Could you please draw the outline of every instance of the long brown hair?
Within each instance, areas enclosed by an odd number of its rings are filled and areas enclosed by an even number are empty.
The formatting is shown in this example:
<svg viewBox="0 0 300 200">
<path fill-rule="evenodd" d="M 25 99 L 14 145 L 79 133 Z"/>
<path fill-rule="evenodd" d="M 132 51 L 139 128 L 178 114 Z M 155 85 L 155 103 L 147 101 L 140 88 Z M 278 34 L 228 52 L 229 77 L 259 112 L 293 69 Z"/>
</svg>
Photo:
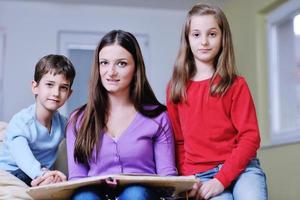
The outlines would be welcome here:
<svg viewBox="0 0 300 200">
<path fill-rule="evenodd" d="M 210 81 L 210 94 L 212 95 L 216 94 L 219 95 L 223 95 L 231 85 L 237 75 L 233 45 L 231 31 L 226 17 L 222 10 L 216 6 L 208 5 L 199 3 L 193 6 L 186 17 L 185 24 L 182 30 L 180 47 L 174 66 L 172 77 L 169 84 L 169 96 L 170 100 L 174 103 L 178 103 L 186 100 L 186 92 L 188 81 L 195 75 L 196 71 L 196 67 L 194 61 L 194 56 L 193 56 L 189 42 L 189 38 L 191 19 L 194 16 L 212 15 L 216 20 L 219 26 L 222 33 L 222 42 L 220 50 L 215 59 L 214 63 L 214 67 L 215 71 Z M 220 76 L 220 80 L 216 82 L 214 81 L 218 75 Z"/>
<path fill-rule="evenodd" d="M 120 30 L 113 30 L 104 36 L 99 43 L 95 51 L 93 64 L 89 84 L 88 103 L 74 111 L 70 122 L 73 123 L 76 136 L 74 154 L 74 159 L 78 162 L 87 164 L 92 156 L 93 149 L 96 148 L 97 153 L 100 147 L 103 131 L 106 127 L 108 116 L 108 97 L 106 89 L 103 87 L 100 76 L 99 69 L 99 52 L 106 46 L 117 44 L 126 49 L 133 57 L 135 64 L 135 73 L 130 85 L 130 99 L 136 110 L 146 117 L 154 118 L 166 110 L 166 107 L 159 102 L 150 86 L 146 76 L 144 62 L 140 47 L 134 35 L 128 32 Z M 76 123 L 79 119 L 79 124 Z"/>
</svg>

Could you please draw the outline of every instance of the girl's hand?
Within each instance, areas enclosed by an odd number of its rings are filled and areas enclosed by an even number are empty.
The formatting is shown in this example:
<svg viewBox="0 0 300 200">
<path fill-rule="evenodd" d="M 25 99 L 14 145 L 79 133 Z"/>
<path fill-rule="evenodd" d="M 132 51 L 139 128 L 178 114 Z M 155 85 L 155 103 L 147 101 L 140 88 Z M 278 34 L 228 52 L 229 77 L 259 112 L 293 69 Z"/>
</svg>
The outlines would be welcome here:
<svg viewBox="0 0 300 200">
<path fill-rule="evenodd" d="M 188 196 L 191 197 L 195 197 L 195 199 L 201 199 L 200 196 L 200 189 L 202 185 L 202 184 L 199 180 L 198 182 L 194 184 L 192 189 L 189 193 Z"/>
<path fill-rule="evenodd" d="M 208 199 L 217 195 L 223 192 L 224 191 L 224 187 L 220 181 L 215 178 L 213 179 L 203 183 L 199 182 L 194 184 L 193 189 L 190 191 L 189 196 L 189 197 L 193 197 L 197 200 Z"/>
<path fill-rule="evenodd" d="M 210 198 L 218 195 L 223 192 L 225 188 L 219 180 L 215 178 L 212 179 L 202 184 L 202 186 L 200 188 L 198 196 L 197 195 L 196 199 L 210 199 Z"/>
</svg>

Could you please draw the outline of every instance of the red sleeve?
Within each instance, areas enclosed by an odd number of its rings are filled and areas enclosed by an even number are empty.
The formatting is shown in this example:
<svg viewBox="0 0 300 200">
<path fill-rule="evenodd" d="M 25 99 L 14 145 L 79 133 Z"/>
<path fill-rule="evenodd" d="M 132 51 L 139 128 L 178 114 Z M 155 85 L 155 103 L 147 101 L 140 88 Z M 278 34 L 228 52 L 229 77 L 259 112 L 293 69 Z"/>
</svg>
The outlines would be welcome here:
<svg viewBox="0 0 300 200">
<path fill-rule="evenodd" d="M 175 149 L 176 163 L 178 171 L 180 175 L 183 174 L 183 169 L 185 156 L 184 143 L 183 135 L 182 134 L 180 122 L 177 107 L 177 105 L 172 103 L 168 97 L 169 97 L 169 92 L 167 92 L 167 101 L 166 99 L 167 105 L 167 109 L 170 121 L 172 126 L 175 139 Z"/>
<path fill-rule="evenodd" d="M 260 145 L 260 138 L 258 124 L 257 120 L 256 113 L 253 101 L 250 91 L 244 79 L 238 77 L 236 86 L 232 85 L 233 93 L 232 97 L 231 114 L 232 123 L 238 132 L 237 134 L 236 141 L 237 145 L 233 150 L 230 156 L 226 159 L 224 164 L 220 171 L 215 177 L 223 184 L 225 188 L 229 186 L 233 180 L 237 178 L 241 174 L 248 164 L 250 160 L 256 156 L 256 152 Z"/>
</svg>

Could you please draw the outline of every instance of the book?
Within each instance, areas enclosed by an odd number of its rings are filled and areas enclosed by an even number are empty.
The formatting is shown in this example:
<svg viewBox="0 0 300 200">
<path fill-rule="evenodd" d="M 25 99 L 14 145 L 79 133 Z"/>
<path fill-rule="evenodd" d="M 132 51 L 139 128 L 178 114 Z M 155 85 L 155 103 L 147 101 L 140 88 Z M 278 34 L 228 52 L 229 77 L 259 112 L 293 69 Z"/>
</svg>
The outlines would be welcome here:
<svg viewBox="0 0 300 200">
<path fill-rule="evenodd" d="M 192 189 L 192 187 L 198 180 L 193 176 L 168 176 L 146 175 L 122 174 L 118 174 L 116 175 L 106 175 L 90 177 L 74 180 L 41 186 L 34 187 L 28 188 L 27 192 L 33 199 L 38 200 L 65 200 L 70 199 L 71 196 L 76 189 L 84 186 L 93 185 L 99 185 L 101 188 L 101 184 L 106 184 L 108 180 L 114 180 L 118 182 L 116 187 L 120 187 L 132 184 L 138 184 L 153 187 L 159 190 L 164 190 L 164 193 L 168 196 L 175 196 L 178 194 Z"/>
</svg>

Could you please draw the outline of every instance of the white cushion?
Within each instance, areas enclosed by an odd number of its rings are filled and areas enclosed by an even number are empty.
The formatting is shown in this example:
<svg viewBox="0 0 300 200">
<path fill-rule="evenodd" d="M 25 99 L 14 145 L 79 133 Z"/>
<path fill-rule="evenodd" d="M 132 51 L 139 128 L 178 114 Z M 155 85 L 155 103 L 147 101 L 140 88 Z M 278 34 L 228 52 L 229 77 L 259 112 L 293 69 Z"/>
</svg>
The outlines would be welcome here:
<svg viewBox="0 0 300 200">
<path fill-rule="evenodd" d="M 2 170 L 0 170 L 0 200 L 32 200 L 32 199 L 26 192 L 26 191 L 28 188 L 28 186 L 23 182 L 14 176 L 7 172 Z"/>
</svg>

